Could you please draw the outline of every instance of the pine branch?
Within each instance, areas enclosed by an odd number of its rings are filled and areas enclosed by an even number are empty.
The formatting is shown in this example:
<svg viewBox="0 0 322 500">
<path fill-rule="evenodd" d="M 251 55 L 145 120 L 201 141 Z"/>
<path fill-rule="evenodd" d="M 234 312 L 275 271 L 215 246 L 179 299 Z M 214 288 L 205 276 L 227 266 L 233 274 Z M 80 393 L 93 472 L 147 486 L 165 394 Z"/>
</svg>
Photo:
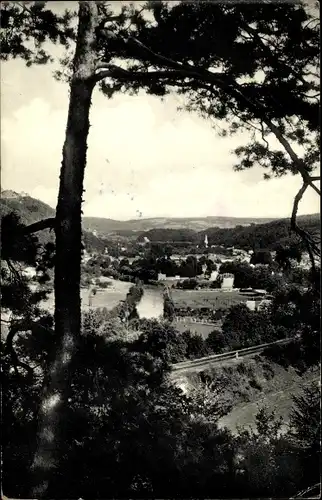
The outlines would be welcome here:
<svg viewBox="0 0 322 500">
<path fill-rule="evenodd" d="M 54 216 L 53 218 L 47 218 L 27 226 L 23 229 L 23 233 L 25 234 L 29 234 L 37 232 L 46 229 L 54 229 L 56 220 Z"/>
<path fill-rule="evenodd" d="M 18 332 L 22 331 L 22 326 L 18 323 L 15 324 L 11 323 L 11 327 L 6 339 L 5 351 L 10 354 L 14 367 L 16 374 L 20 375 L 17 368 L 20 367 L 24 369 L 27 372 L 30 379 L 34 376 L 34 372 L 32 368 L 28 364 L 21 361 L 18 356 L 14 348 L 13 344 L 13 340 L 15 336 Z M 26 331 L 30 326 L 28 322 L 28 325 L 25 325 L 24 328 Z"/>
<path fill-rule="evenodd" d="M 292 214 L 291 219 L 291 228 L 304 242 L 306 246 L 310 259 L 312 267 L 314 271 L 316 270 L 315 259 L 314 255 L 320 256 L 320 248 L 308 232 L 299 227 L 297 223 L 297 217 L 298 207 L 301 200 L 308 186 L 308 182 L 304 182 L 294 199 Z"/>
<path fill-rule="evenodd" d="M 282 65 L 278 58 L 270 49 L 271 44 L 269 41 L 267 46 L 264 44 L 263 39 L 256 30 L 243 21 L 241 25 L 243 29 L 247 32 L 254 41 L 256 41 L 257 45 L 260 46 L 263 52 L 274 68 L 276 67 L 283 71 L 286 69 L 294 74 L 294 76 L 300 80 L 304 85 L 310 85 L 303 77 L 300 73 L 299 73 L 293 68 L 289 66 L 286 67 Z M 315 73 L 315 76 L 319 77 Z M 314 89 L 314 86 L 311 85 Z"/>
<path fill-rule="evenodd" d="M 173 71 L 132 72 L 115 67 L 105 72 L 95 75 L 96 82 L 108 76 L 122 78 L 129 81 L 133 81 L 138 80 L 142 82 L 146 81 L 157 80 L 161 78 L 194 78 L 202 82 L 206 82 L 215 85 L 229 93 L 233 97 L 243 100 L 254 114 L 256 118 L 260 119 L 262 123 L 265 123 L 283 147 L 290 157 L 298 173 L 302 176 L 303 182 L 306 182 L 317 194 L 321 194 L 320 190 L 313 183 L 302 161 L 297 155 L 285 137 L 280 130 L 267 116 L 267 112 L 265 108 L 258 100 L 249 98 L 245 93 L 243 87 L 232 78 L 221 72 L 216 73 L 203 69 L 180 63 L 157 53 L 133 37 L 128 38 L 142 49 L 152 55 L 156 61 L 173 69 Z"/>
</svg>

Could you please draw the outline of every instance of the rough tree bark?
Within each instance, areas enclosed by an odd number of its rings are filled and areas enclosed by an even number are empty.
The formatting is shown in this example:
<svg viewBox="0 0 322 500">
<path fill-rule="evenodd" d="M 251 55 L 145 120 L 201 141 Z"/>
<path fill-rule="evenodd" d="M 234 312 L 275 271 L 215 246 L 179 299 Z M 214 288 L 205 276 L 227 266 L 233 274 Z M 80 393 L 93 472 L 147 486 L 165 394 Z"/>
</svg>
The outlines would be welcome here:
<svg viewBox="0 0 322 500">
<path fill-rule="evenodd" d="M 32 466 L 34 481 L 32 494 L 41 497 L 47 493 L 49 482 L 55 467 L 55 452 L 62 438 L 62 408 L 67 402 L 70 379 L 70 360 L 77 347 L 81 325 L 80 275 L 81 261 L 81 210 L 84 174 L 86 162 L 87 140 L 89 129 L 89 116 L 92 93 L 94 88 L 96 28 L 98 23 L 98 12 L 96 2 L 79 2 L 79 20 L 75 54 L 73 64 L 73 73 L 70 86 L 70 95 L 68 115 L 60 178 L 59 192 L 55 223 L 56 243 L 55 286 L 55 329 L 57 344 L 57 354 L 45 385 L 43 402 L 40 413 L 38 445 Z"/>
</svg>

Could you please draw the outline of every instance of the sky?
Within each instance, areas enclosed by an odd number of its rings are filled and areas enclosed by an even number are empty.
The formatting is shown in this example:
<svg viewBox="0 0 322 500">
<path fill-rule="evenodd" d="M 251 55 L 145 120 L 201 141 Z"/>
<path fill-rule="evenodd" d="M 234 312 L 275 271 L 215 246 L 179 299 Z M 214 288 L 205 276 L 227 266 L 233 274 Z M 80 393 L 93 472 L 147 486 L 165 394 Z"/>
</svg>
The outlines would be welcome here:
<svg viewBox="0 0 322 500">
<path fill-rule="evenodd" d="M 118 94 L 110 100 L 95 90 L 90 115 L 91 126 L 89 135 L 83 211 L 85 216 L 95 216 L 124 220 L 143 217 L 195 217 L 218 216 L 255 217 L 283 217 L 291 215 L 293 199 L 301 184 L 299 177 L 289 176 L 279 179 L 263 180 L 263 170 L 257 167 L 244 172 L 235 172 L 232 166 L 237 162 L 232 150 L 248 141 L 248 134 L 228 138 L 219 138 L 209 122 L 191 113 L 176 111 L 183 103 L 182 97 L 171 95 L 163 102 L 158 98 L 141 93 L 138 97 Z M 20 60 L 1 63 L 1 188 L 24 192 L 55 207 L 57 202 L 58 184 L 68 106 L 68 85 L 54 80 L 51 65 L 28 68 Z M 298 214 L 314 213 L 319 211 L 319 197 L 310 188 L 304 196 Z"/>
</svg>

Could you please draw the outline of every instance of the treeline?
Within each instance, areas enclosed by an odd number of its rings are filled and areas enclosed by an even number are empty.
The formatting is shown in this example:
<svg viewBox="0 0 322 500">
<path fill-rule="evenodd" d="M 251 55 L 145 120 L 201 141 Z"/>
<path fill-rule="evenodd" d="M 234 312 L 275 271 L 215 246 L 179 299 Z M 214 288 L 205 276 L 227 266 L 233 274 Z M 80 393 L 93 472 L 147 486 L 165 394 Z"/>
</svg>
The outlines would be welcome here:
<svg viewBox="0 0 322 500">
<path fill-rule="evenodd" d="M 197 243 L 198 239 L 198 233 L 192 230 L 183 228 L 181 229 L 159 228 L 155 228 L 140 234 L 137 241 L 143 242 L 146 236 L 151 242 L 180 242 Z"/>
<path fill-rule="evenodd" d="M 178 262 L 163 256 L 158 258 L 149 255 L 135 259 L 131 264 L 128 258 L 112 259 L 106 255 L 97 255 L 82 265 L 82 286 L 89 286 L 94 278 L 98 279 L 102 276 L 133 282 L 138 279 L 145 283 L 157 281 L 159 272 L 169 277 L 187 278 L 183 282 L 177 285 L 179 288 L 192 289 L 203 287 L 220 288 L 221 283 L 220 275 L 225 273 L 234 274 L 234 288 L 255 288 L 264 289 L 271 292 L 277 289 L 285 283 L 295 283 L 302 286 L 306 286 L 308 282 L 310 271 L 301 268 L 292 264 L 301 259 L 301 254 L 282 255 L 278 253 L 274 262 L 269 251 L 253 253 L 252 261 L 257 264 L 254 268 L 248 263 L 235 260 L 222 263 L 216 262 L 204 255 L 198 258 L 192 254 Z M 202 275 L 203 271 L 206 278 L 210 276 L 213 271 L 218 271 L 219 275 L 215 281 L 200 283 L 195 280 L 196 277 Z"/>
<path fill-rule="evenodd" d="M 280 244 L 287 246 L 293 244 L 298 240 L 290 230 L 290 224 L 289 219 L 283 219 L 263 224 L 252 224 L 249 226 L 237 226 L 234 228 L 219 228 L 215 227 L 199 232 L 186 229 L 154 229 L 144 232 L 139 236 L 138 240 L 142 242 L 145 236 L 152 242 L 190 242 L 201 245 L 204 243 L 205 236 L 207 233 L 209 245 L 218 245 L 226 247 L 235 247 L 247 250 L 252 250 L 258 248 L 267 248 L 271 250 L 276 250 Z M 320 232 L 320 218 L 318 214 L 298 218 L 302 228 L 311 233 Z"/>
<path fill-rule="evenodd" d="M 138 280 L 135 285 L 131 286 L 126 296 L 125 300 L 120 302 L 112 311 L 112 315 L 119 318 L 122 322 L 126 321 L 130 321 L 134 319 L 138 318 L 137 307 L 144 293 L 144 290 L 142 285 Z"/>
<path fill-rule="evenodd" d="M 205 274 L 210 275 L 212 271 L 217 269 L 217 265 L 210 259 L 205 256 L 201 256 L 198 260 L 195 256 L 191 255 L 181 261 L 177 262 L 166 257 L 156 257 L 149 254 L 145 257 L 136 258 L 131 264 L 128 258 L 116 259 L 112 259 L 107 255 L 98 255 L 91 258 L 82 265 L 82 285 L 85 286 L 91 283 L 93 277 L 99 278 L 100 276 L 109 277 L 126 281 L 134 281 L 138 279 L 146 283 L 157 280 L 159 272 L 168 276 L 177 276 L 185 278 L 194 278 L 203 273 L 203 266 L 205 266 Z"/>
</svg>

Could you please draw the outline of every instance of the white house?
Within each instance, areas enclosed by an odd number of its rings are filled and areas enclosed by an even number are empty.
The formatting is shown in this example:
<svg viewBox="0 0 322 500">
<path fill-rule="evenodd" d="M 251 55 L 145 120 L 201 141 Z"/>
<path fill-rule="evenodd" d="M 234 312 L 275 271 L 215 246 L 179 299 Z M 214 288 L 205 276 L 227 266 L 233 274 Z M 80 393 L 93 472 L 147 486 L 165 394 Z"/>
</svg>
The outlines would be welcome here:
<svg viewBox="0 0 322 500">
<path fill-rule="evenodd" d="M 250 300 L 246 301 L 246 306 L 247 306 L 249 310 L 254 311 L 255 311 L 256 307 L 256 303 L 255 300 Z"/>
<path fill-rule="evenodd" d="M 223 279 L 221 287 L 224 290 L 230 290 L 233 288 L 234 280 L 234 275 L 229 273 L 226 273 L 222 275 Z"/>
<path fill-rule="evenodd" d="M 210 277 L 209 276 L 209 281 L 216 281 L 217 278 L 219 273 L 217 272 L 219 271 L 214 270 L 213 272 L 212 270 Z"/>
</svg>

